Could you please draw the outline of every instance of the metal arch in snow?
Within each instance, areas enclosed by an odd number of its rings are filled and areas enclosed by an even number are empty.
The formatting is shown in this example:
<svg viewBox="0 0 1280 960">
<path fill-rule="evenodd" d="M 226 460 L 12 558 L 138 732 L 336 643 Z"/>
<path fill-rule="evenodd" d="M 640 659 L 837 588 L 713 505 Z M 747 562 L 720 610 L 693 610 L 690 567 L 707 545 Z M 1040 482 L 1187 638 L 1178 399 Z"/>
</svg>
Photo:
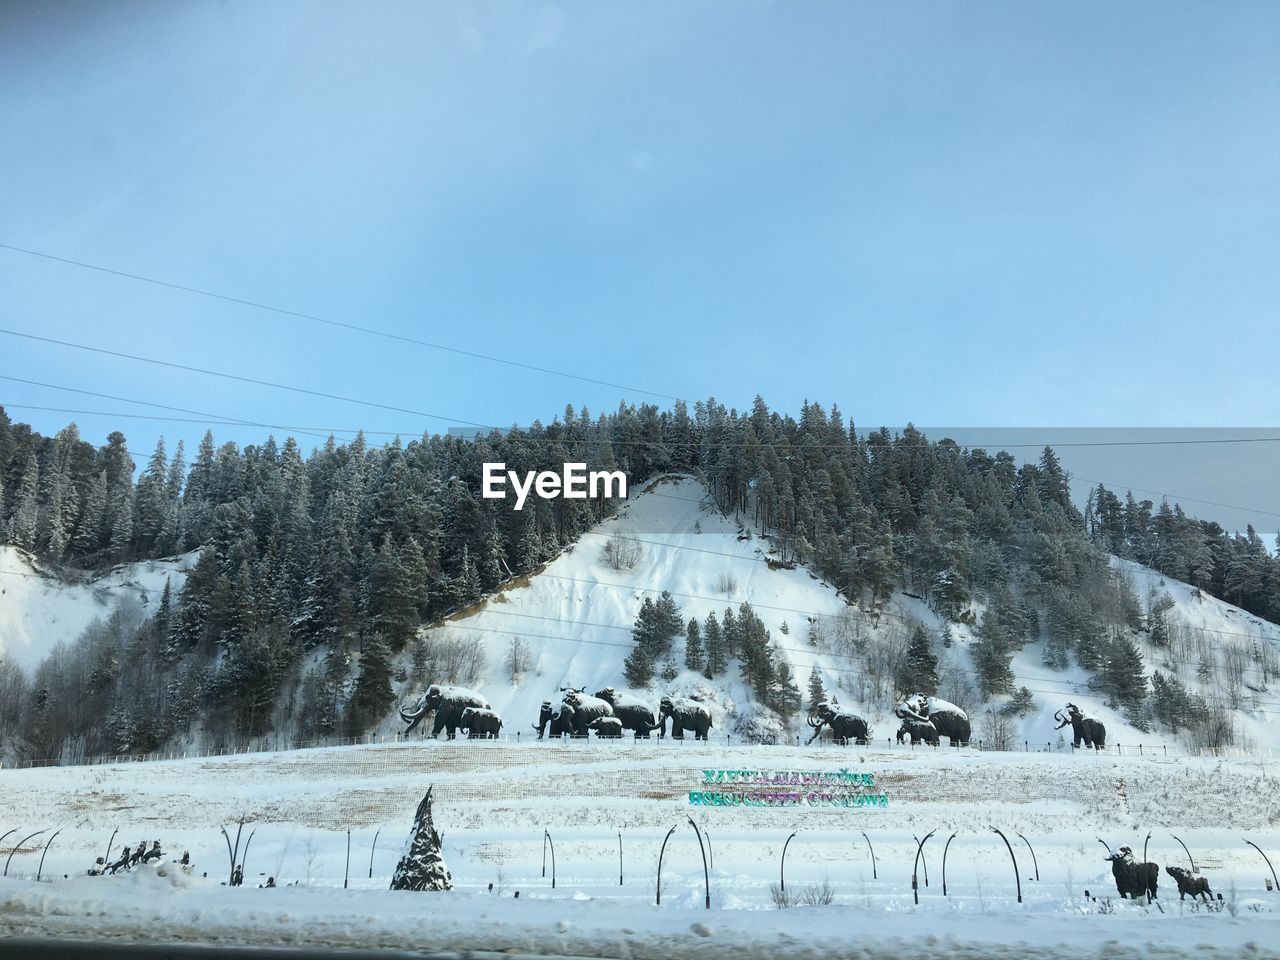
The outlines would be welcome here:
<svg viewBox="0 0 1280 960">
<path fill-rule="evenodd" d="M 711 869 L 714 869 L 714 851 L 709 836 L 709 831 L 703 830 L 703 836 L 706 840 L 707 850 L 710 861 L 710 865 Z"/>
<path fill-rule="evenodd" d="M 347 845 L 346 860 L 344 868 L 344 889 L 348 889 L 349 877 L 350 849 L 351 841 L 351 832 L 348 827 L 347 832 Z M 246 844 L 246 858 L 247 854 L 248 844 Z M 252 838 L 252 832 L 250 838 L 250 842 Z"/>
<path fill-rule="evenodd" d="M 1017 892 L 1017 902 L 1022 904 L 1022 899 L 1020 883 L 1020 877 L 1013 849 L 1007 837 L 1003 832 L 993 826 L 993 832 L 997 833 L 1004 841 L 1009 852 L 1014 869 Z M 1106 843 L 1100 840 L 1099 842 L 1103 842 L 1105 847 Z"/>
<path fill-rule="evenodd" d="M 780 865 L 780 889 L 785 892 L 785 858 L 789 844 L 793 838 L 800 832 L 798 830 L 791 833 L 784 843 Z"/>
<path fill-rule="evenodd" d="M 669 830 L 661 846 L 657 871 L 656 896 L 656 905 L 661 905 L 661 869 L 666 846 L 671 836 L 678 827 L 678 823 Z"/>
<path fill-rule="evenodd" d="M 369 865 L 368 878 L 372 878 L 372 872 L 374 857 L 376 850 L 376 846 L 380 832 L 380 828 L 375 834 L 372 844 Z"/>
<path fill-rule="evenodd" d="M 947 855 L 951 841 L 958 835 L 953 832 L 944 846 L 944 852 L 942 862 L 942 886 L 944 897 L 948 895 L 947 891 L 946 874 L 946 861 Z"/>
<path fill-rule="evenodd" d="M 0 836 L 0 842 L 3 842 L 4 839 L 10 835 L 16 832 L 20 828 L 13 828 Z"/>
<path fill-rule="evenodd" d="M 556 886 L 556 865 L 554 843 L 548 832 L 544 828 L 544 861 L 545 859 L 545 851 L 548 844 L 550 844 L 552 869 L 552 882 L 551 886 L 554 890 Z M 545 867 L 544 869 L 544 877 L 545 875 Z"/>
<path fill-rule="evenodd" d="M 619 870 L 619 885 L 623 886 L 623 843 L 621 830 L 618 833 Z"/>
<path fill-rule="evenodd" d="M 1280 879 L 1277 879 L 1275 869 L 1271 862 L 1262 849 L 1256 844 L 1246 839 L 1242 838 L 1244 842 L 1253 847 L 1262 855 L 1272 873 L 1275 890 L 1280 891 Z"/>
<path fill-rule="evenodd" d="M 923 866 L 925 885 L 926 889 L 929 885 L 927 869 L 927 858 L 920 852 L 920 861 Z M 915 840 L 922 850 L 923 843 L 913 834 L 913 840 Z M 928 837 L 927 835 L 925 839 L 927 841 Z M 933 830 L 930 835 L 934 832 Z"/>
<path fill-rule="evenodd" d="M 702 834 L 697 825 L 690 816 L 688 820 L 693 828 L 698 839 L 703 861 L 704 869 L 705 897 L 705 908 L 710 910 L 709 877 L 709 873 L 707 861 L 707 851 L 703 844 Z"/>
<path fill-rule="evenodd" d="M 1193 858 L 1184 842 L 1175 835 L 1170 836 L 1182 846 L 1187 855 L 1191 865 L 1191 869 L 1193 874 L 1198 872 Z"/>
<path fill-rule="evenodd" d="M 1017 836 L 1027 845 L 1033 859 L 1034 873 L 1034 877 L 1037 882 L 1039 882 L 1038 863 L 1032 846 L 1025 836 L 1018 832 Z"/>
<path fill-rule="evenodd" d="M 29 835 L 14 845 L 6 861 L 3 873 L 3 876 L 7 877 L 7 872 L 12 858 L 19 848 L 28 841 L 46 832 L 48 828 L 45 828 Z"/>
<path fill-rule="evenodd" d="M 1152 834 L 1149 832 L 1144 840 L 1143 855 L 1143 863 L 1147 862 L 1147 848 L 1149 840 Z"/>
<path fill-rule="evenodd" d="M 113 844 L 115 836 L 118 834 L 119 827 L 117 826 L 113 831 L 109 840 L 107 850 L 104 856 L 103 865 L 105 870 L 106 865 L 110 863 L 110 850 Z"/>
<path fill-rule="evenodd" d="M 250 844 L 256 832 L 256 826 L 251 832 L 245 844 L 244 852 L 240 860 L 241 872 L 243 876 L 247 862 L 247 856 Z"/>
<path fill-rule="evenodd" d="M 873 869 L 873 879 L 877 879 L 877 873 L 875 856 L 873 847 L 869 838 L 866 832 L 862 830 L 862 834 L 868 845 L 869 851 L 871 856 Z"/>
<path fill-rule="evenodd" d="M 39 882 L 42 875 L 43 864 L 49 848 L 54 840 L 62 830 L 60 827 L 47 841 L 41 856 L 38 868 L 36 880 Z"/>
<path fill-rule="evenodd" d="M 1113 852 L 1107 843 L 1099 837 L 1097 837 L 1098 842 L 1102 844 L 1108 851 L 1109 856 L 1114 856 Z"/>
<path fill-rule="evenodd" d="M 917 840 L 917 852 L 912 874 L 912 886 L 915 904 L 919 904 L 917 872 L 924 844 L 934 835 L 936 831 L 931 831 L 921 840 Z"/>
</svg>

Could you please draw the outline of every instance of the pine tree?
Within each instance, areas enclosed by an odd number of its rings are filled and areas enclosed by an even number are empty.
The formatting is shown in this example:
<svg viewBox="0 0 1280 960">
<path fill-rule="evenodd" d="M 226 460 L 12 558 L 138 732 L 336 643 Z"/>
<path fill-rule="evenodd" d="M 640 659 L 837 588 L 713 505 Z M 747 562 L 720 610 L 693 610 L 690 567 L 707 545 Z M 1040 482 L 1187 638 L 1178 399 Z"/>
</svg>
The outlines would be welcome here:
<svg viewBox="0 0 1280 960">
<path fill-rule="evenodd" d="M 720 624 L 713 611 L 708 614 L 703 626 L 703 638 L 707 656 L 706 663 L 705 676 L 709 679 L 722 675 L 727 668 L 728 656 Z"/>
<path fill-rule="evenodd" d="M 348 706 L 348 728 L 352 735 L 359 736 L 380 719 L 395 697 L 391 687 L 391 648 L 380 633 L 376 632 L 365 641 L 360 658 L 360 670 Z"/>
<path fill-rule="evenodd" d="M 1034 712 L 1037 708 L 1034 697 L 1030 689 L 1025 686 L 1021 686 L 999 712 L 1003 715 L 1009 717 L 1024 717 Z"/>
<path fill-rule="evenodd" d="M 1136 709 L 1147 696 L 1148 685 L 1141 653 L 1135 641 L 1127 633 L 1116 631 L 1106 644 L 1105 657 L 1097 681 L 1113 703 L 1129 709 Z"/>
<path fill-rule="evenodd" d="M 645 646 L 637 643 L 624 662 L 624 671 L 629 685 L 638 688 L 647 686 L 652 680 L 654 667 L 652 658 Z"/>
<path fill-rule="evenodd" d="M 808 683 L 808 710 L 811 714 L 818 704 L 826 700 L 827 696 L 824 685 L 816 664 L 811 667 Z"/>
<path fill-rule="evenodd" d="M 404 846 L 401 858 L 395 870 L 390 886 L 392 890 L 436 891 L 453 889 L 452 878 L 442 856 L 439 836 L 434 827 L 432 813 L 432 788 L 428 788 L 427 792 L 417 808 L 412 828 Z"/>
<path fill-rule="evenodd" d="M 916 624 L 909 641 L 902 673 L 898 679 L 899 690 L 906 692 L 919 692 L 928 695 L 935 695 L 938 687 L 937 670 L 938 659 L 931 651 L 931 639 L 928 631 L 922 624 Z"/>
<path fill-rule="evenodd" d="M 116 561 L 131 559 L 134 535 L 133 508 L 131 489 L 125 484 L 119 488 L 119 496 L 113 505 L 112 514 L 112 523 L 108 549 L 110 557 Z"/>
<path fill-rule="evenodd" d="M 39 511 L 38 491 L 39 487 L 39 465 L 35 456 L 31 455 L 28 459 L 15 495 L 14 511 L 10 519 L 9 542 L 16 546 L 33 551 L 36 547 Z"/>
<path fill-rule="evenodd" d="M 685 665 L 687 669 L 695 671 L 703 669 L 705 662 L 705 652 L 702 645 L 700 626 L 697 619 L 691 617 L 688 623 L 686 634 Z"/>
</svg>

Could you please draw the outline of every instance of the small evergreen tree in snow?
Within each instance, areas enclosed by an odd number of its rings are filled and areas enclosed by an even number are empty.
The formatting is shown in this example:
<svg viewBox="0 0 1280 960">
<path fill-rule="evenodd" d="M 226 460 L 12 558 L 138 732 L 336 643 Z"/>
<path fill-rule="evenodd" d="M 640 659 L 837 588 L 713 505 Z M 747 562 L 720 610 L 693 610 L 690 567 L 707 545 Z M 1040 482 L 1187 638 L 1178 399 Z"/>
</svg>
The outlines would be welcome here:
<svg viewBox="0 0 1280 960">
<path fill-rule="evenodd" d="M 439 836 L 434 826 L 432 814 L 432 787 L 428 789 L 418 806 L 411 831 L 405 843 L 401 858 L 393 875 L 390 886 L 390 890 L 444 891 L 452 889 L 452 878 L 442 856 Z"/>
<path fill-rule="evenodd" d="M 811 668 L 807 686 L 808 696 L 808 709 L 811 713 L 818 704 L 824 701 L 827 696 L 821 676 L 815 663 Z"/>
<path fill-rule="evenodd" d="M 710 612 L 705 620 L 703 630 L 703 640 L 706 650 L 706 663 L 705 676 L 710 679 L 723 674 L 727 667 L 727 651 L 720 624 L 716 617 L 714 612 Z"/>
<path fill-rule="evenodd" d="M 899 690 L 919 692 L 929 695 L 935 694 L 938 688 L 937 667 L 938 659 L 931 651 L 931 640 L 928 630 L 921 624 L 917 624 L 914 629 L 910 638 L 903 670 L 898 680 Z"/>
<path fill-rule="evenodd" d="M 624 662 L 624 672 L 629 685 L 637 688 L 646 686 L 651 682 L 653 675 L 653 660 L 645 647 L 637 643 Z"/>
<path fill-rule="evenodd" d="M 1012 696 L 1000 711 L 1006 716 L 1024 717 L 1032 713 L 1038 708 L 1032 692 L 1025 686 L 1021 686 Z"/>
<path fill-rule="evenodd" d="M 702 669 L 705 664 L 705 653 L 702 643 L 700 625 L 696 618 L 691 617 L 689 621 L 686 634 L 685 665 L 687 669 L 696 671 Z"/>
</svg>

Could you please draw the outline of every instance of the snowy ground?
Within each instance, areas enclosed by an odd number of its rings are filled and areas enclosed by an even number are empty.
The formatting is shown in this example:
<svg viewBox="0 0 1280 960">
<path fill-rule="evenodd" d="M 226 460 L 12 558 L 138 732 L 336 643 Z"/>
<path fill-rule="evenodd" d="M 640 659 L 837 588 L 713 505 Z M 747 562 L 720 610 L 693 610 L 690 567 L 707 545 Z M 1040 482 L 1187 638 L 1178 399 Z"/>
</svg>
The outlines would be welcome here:
<svg viewBox="0 0 1280 960">
<path fill-rule="evenodd" d="M 654 743 L 428 743 L 340 748 L 161 763 L 0 771 L 1 829 L 22 828 L 0 844 L 6 858 L 12 842 L 41 827 L 62 828 L 43 864 L 46 882 L 35 883 L 43 836 L 22 846 L 0 888 L 0 935 L 47 934 L 545 952 L 618 957 L 674 956 L 877 956 L 909 949 L 913 956 L 1280 956 L 1280 894 L 1264 890 L 1269 870 L 1245 836 L 1280 860 L 1275 762 L 821 748 Z M 835 771 L 870 772 L 890 800 L 888 808 L 700 808 L 687 802 L 709 769 Z M 1139 850 L 1150 831 L 1149 860 L 1185 865 L 1180 836 L 1224 902 L 1219 912 L 1178 901 L 1171 879 L 1162 873 L 1160 907 L 1118 902 L 1098 837 Z M 435 784 L 436 820 L 457 888 L 449 894 L 389 893 L 387 886 L 416 803 L 428 784 Z M 171 866 L 98 879 L 83 875 L 118 826 L 114 847 L 158 838 L 171 856 L 189 849 L 197 871 L 189 878 Z M 834 902 L 777 910 L 770 897 L 784 843 L 798 829 L 787 851 L 786 887 L 795 894 L 830 883 Z M 224 888 L 229 858 L 219 827 L 244 816 L 249 844 L 245 888 Z M 910 886 L 916 837 L 937 830 L 924 850 L 929 881 L 915 907 Z M 702 860 L 688 814 L 710 835 L 712 910 L 705 911 Z M 1018 905 L 1009 853 L 990 827 L 1001 827 L 1015 846 L 1024 902 Z M 675 825 L 664 863 L 662 906 L 653 904 L 659 846 Z M 555 844 L 556 887 L 542 875 L 544 829 Z M 942 847 L 954 831 L 946 865 L 947 896 L 942 896 Z M 293 887 L 258 890 L 268 874 Z M 342 889 L 350 829 L 350 889 Z M 623 840 L 623 884 L 618 883 L 618 832 Z M 863 830 L 876 849 L 875 877 Z M 1035 846 L 1035 865 L 1018 833 Z"/>
<path fill-rule="evenodd" d="M 195 561 L 195 553 L 175 558 L 119 565 L 99 575 L 69 573 L 56 575 L 15 547 L 0 545 L 0 653 L 5 653 L 31 674 L 59 643 L 72 644 L 93 620 L 108 617 L 119 603 L 133 601 L 153 613 L 160 601 L 166 580 L 170 580 L 175 595 L 185 581 L 185 571 Z"/>
</svg>

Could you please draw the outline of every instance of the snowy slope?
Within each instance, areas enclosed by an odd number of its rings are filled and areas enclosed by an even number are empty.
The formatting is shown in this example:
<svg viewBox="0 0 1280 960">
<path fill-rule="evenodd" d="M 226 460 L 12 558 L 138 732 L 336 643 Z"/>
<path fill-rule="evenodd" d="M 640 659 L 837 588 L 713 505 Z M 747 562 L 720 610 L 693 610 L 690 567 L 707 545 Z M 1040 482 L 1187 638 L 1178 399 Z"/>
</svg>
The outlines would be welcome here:
<svg viewBox="0 0 1280 960">
<path fill-rule="evenodd" d="M 847 607 L 835 590 L 803 569 L 771 569 L 765 561 L 766 543 L 755 536 L 743 540 L 738 526 L 714 509 L 700 484 L 690 477 L 670 478 L 634 492 L 631 501 L 541 571 L 488 599 L 470 612 L 433 629 L 433 635 L 462 638 L 485 647 L 487 667 L 483 682 L 476 684 L 504 718 L 505 732 L 528 734 L 543 700 L 556 697 L 560 686 L 585 687 L 592 693 L 606 686 L 627 690 L 622 663 L 632 648 L 631 631 L 643 599 L 669 590 L 680 605 L 685 623 L 692 616 L 703 622 L 708 613 L 750 602 L 790 661 L 802 688 L 813 661 L 832 668 L 826 658 L 805 647 L 806 615 L 833 615 Z M 662 693 L 703 691 L 713 712 L 714 729 L 721 735 L 733 728 L 725 711 L 739 706 L 746 709 L 753 700 L 733 663 L 725 677 L 711 681 L 683 669 L 683 637 L 676 639 L 672 655 L 681 673 L 671 684 L 659 679 L 647 690 L 633 690 L 655 706 Z M 641 553 L 633 569 L 616 572 L 603 559 L 605 544 L 617 532 Z M 528 645 L 532 665 L 523 680 L 513 685 L 506 665 L 511 641 L 517 636 Z M 404 687 L 404 699 L 414 698 L 419 691 Z M 733 589 L 722 590 L 722 577 L 733 581 Z"/>
<path fill-rule="evenodd" d="M 195 554 L 168 559 L 120 565 L 96 576 L 87 574 L 74 579 L 57 575 L 31 558 L 27 553 L 12 546 L 0 546 L 0 651 L 31 673 L 59 643 L 71 644 L 94 619 L 105 617 L 121 602 L 137 602 L 153 612 L 159 602 L 166 580 L 171 580 L 171 589 L 176 592 L 184 582 L 186 569 L 194 562 Z"/>
<path fill-rule="evenodd" d="M 691 477 L 669 477 L 635 491 L 616 517 L 604 522 L 545 567 L 429 632 L 482 646 L 487 669 L 475 685 L 504 717 L 504 734 L 527 736 L 544 699 L 555 699 L 563 686 L 627 689 L 622 664 L 632 647 L 631 630 L 642 601 L 668 589 L 680 605 L 685 621 L 749 601 L 766 624 L 802 691 L 811 667 L 816 664 L 828 690 L 869 720 L 874 738 L 891 737 L 898 724 L 888 708 L 861 702 L 853 688 L 856 663 L 815 649 L 807 641 L 810 618 L 829 620 L 851 609 L 833 588 L 804 568 L 772 569 L 766 561 L 768 543 L 715 510 L 700 483 Z M 1070 700 L 1107 724 L 1109 744 L 1185 749 L 1178 737 L 1165 731 L 1138 732 L 1087 687 L 1091 674 L 1075 666 L 1059 672 L 1043 665 L 1041 644 L 1031 643 L 1014 657 L 1015 683 L 1033 690 L 1037 712 L 1015 721 L 1018 743 L 1056 749 L 1061 738 L 1052 714 Z M 1166 592 L 1175 604 L 1164 617 L 1183 646 L 1200 637 L 1219 651 L 1227 643 L 1262 644 L 1280 660 L 1280 627 L 1140 565 L 1116 559 L 1143 605 Z M 712 709 L 716 735 L 739 732 L 755 712 L 754 698 L 733 662 L 727 675 L 712 681 L 683 669 L 683 637 L 676 639 L 671 657 L 681 670 L 673 682 L 656 679 L 648 689 L 631 691 L 655 705 L 662 693 L 699 694 Z M 972 672 L 968 649 L 975 636 L 970 626 L 943 623 L 924 602 L 898 592 L 871 633 L 899 630 L 918 620 L 939 635 L 945 625 L 955 640 L 952 649 L 937 650 L 944 667 Z M 1268 692 L 1256 667 L 1244 677 L 1256 690 L 1246 690 L 1236 714 L 1241 746 L 1252 749 L 1280 749 L 1280 697 Z M 1153 646 L 1145 633 L 1138 636 L 1149 671 L 1176 672 L 1189 687 L 1215 703 L 1224 699 L 1215 677 L 1205 684 L 1175 650 Z M 604 560 L 604 546 L 616 532 L 640 553 L 632 570 L 615 571 Z M 511 642 L 517 637 L 528 646 L 531 667 L 513 684 L 508 666 Z M 405 702 L 417 699 L 422 686 L 404 682 L 396 691 Z M 377 731 L 386 735 L 402 727 L 393 711 Z M 981 737 L 980 708 L 971 710 L 975 739 Z M 789 733 L 808 734 L 801 721 Z"/>
</svg>

